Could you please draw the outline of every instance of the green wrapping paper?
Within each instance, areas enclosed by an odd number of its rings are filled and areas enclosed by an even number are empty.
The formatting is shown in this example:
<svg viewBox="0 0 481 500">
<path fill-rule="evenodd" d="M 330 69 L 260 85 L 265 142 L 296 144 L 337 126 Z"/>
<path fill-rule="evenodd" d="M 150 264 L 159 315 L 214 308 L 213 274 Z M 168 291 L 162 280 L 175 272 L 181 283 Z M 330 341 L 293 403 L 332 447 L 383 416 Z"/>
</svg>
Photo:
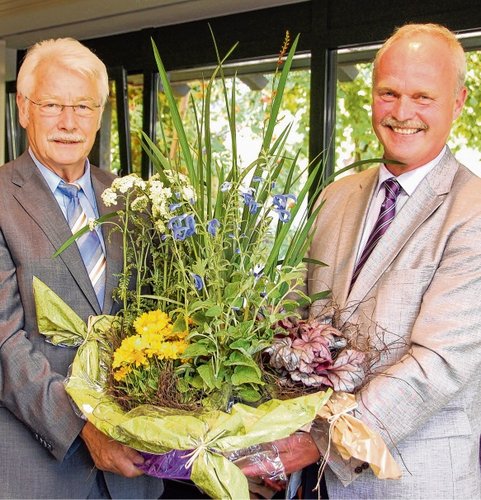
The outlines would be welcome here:
<svg viewBox="0 0 481 500">
<path fill-rule="evenodd" d="M 107 381 L 111 362 L 112 350 L 105 340 L 105 334 L 115 317 L 106 315 L 90 317 L 87 325 L 55 294 L 38 279 L 34 278 L 34 291 L 40 332 L 46 336 L 48 341 L 58 345 L 79 346 L 71 368 L 71 373 L 66 382 L 66 390 L 83 415 L 100 430 L 114 439 L 140 451 L 155 453 L 163 453 L 173 450 L 189 450 L 192 466 L 191 480 L 213 498 L 249 498 L 247 479 L 238 467 L 223 455 L 234 451 L 286 437 L 312 422 L 321 408 L 329 399 L 332 391 L 320 392 L 288 400 L 271 400 L 256 407 L 238 403 L 234 405 L 229 413 L 218 411 L 207 411 L 198 414 L 146 405 L 142 405 L 128 412 L 124 411 L 107 392 Z"/>
</svg>

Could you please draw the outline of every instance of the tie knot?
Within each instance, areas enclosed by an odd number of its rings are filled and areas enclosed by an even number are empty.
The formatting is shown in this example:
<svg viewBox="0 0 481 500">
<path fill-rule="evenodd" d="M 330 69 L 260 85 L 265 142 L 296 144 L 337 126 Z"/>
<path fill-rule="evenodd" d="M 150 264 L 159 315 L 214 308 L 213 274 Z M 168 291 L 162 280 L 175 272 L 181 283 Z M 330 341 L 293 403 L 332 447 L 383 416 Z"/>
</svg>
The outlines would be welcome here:
<svg viewBox="0 0 481 500">
<path fill-rule="evenodd" d="M 63 181 L 61 182 L 60 182 L 57 188 L 60 192 L 69 198 L 72 199 L 78 198 L 79 190 L 80 192 L 80 187 L 76 184 L 70 183 L 66 183 Z"/>
<path fill-rule="evenodd" d="M 385 197 L 388 199 L 393 201 L 397 199 L 397 197 L 400 193 L 401 187 L 398 181 L 394 178 L 389 178 L 383 182 L 383 184 L 385 188 Z"/>
</svg>

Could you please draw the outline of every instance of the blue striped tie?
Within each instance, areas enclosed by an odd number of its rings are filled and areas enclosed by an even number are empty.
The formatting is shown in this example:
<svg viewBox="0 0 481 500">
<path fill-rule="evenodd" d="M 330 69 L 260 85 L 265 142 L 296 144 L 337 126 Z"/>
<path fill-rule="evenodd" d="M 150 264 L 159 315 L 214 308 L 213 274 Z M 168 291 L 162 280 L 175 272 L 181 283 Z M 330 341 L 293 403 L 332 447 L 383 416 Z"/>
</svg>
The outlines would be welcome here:
<svg viewBox="0 0 481 500">
<path fill-rule="evenodd" d="M 84 234 L 76 240 L 76 242 L 93 286 L 101 309 L 104 301 L 105 290 L 106 262 L 99 236 L 95 229 Z M 57 188 L 61 193 L 68 197 L 69 201 L 67 207 L 67 220 L 71 229 L 73 234 L 81 229 L 88 224 L 88 219 L 80 204 L 79 197 L 80 186 L 62 181 Z"/>
<path fill-rule="evenodd" d="M 401 186 L 395 178 L 389 178 L 383 182 L 385 190 L 385 198 L 381 206 L 380 213 L 359 260 L 355 268 L 351 281 L 351 289 L 362 268 L 376 245 L 382 236 L 387 230 L 395 216 L 396 211 L 395 211 L 397 199 L 401 189 Z"/>
</svg>

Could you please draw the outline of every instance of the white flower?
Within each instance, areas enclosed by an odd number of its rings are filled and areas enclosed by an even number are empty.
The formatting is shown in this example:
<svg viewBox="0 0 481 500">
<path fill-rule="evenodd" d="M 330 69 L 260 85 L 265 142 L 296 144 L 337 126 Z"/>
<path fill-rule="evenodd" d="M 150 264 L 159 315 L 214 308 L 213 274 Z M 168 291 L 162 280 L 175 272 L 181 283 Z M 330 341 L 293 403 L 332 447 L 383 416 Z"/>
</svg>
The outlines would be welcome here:
<svg viewBox="0 0 481 500">
<path fill-rule="evenodd" d="M 97 224 L 95 219 L 93 218 L 89 218 L 88 221 L 89 230 L 92 231 L 94 231 Z"/>
<path fill-rule="evenodd" d="M 183 199 L 190 202 L 195 199 L 195 193 L 193 189 L 190 185 L 186 185 L 181 187 L 181 191 Z"/>
<path fill-rule="evenodd" d="M 125 193 L 130 190 L 134 187 L 138 187 L 141 189 L 145 189 L 145 182 L 135 174 L 131 174 L 126 176 L 115 179 L 112 184 L 112 189 L 117 190 L 121 193 Z"/>
<path fill-rule="evenodd" d="M 108 188 L 106 189 L 105 189 L 101 196 L 105 206 L 109 206 L 116 205 L 117 203 L 117 195 L 112 188 Z"/>
<path fill-rule="evenodd" d="M 161 217 L 165 219 L 169 216 L 170 212 L 168 207 L 172 196 L 172 192 L 170 188 L 164 186 L 162 182 L 158 180 L 150 181 L 149 190 L 149 195 L 152 205 L 152 213 L 155 219 Z"/>
<path fill-rule="evenodd" d="M 131 206 L 131 210 L 140 212 L 144 211 L 147 207 L 148 203 L 148 198 L 145 194 L 141 196 L 136 198 L 132 201 Z"/>
</svg>

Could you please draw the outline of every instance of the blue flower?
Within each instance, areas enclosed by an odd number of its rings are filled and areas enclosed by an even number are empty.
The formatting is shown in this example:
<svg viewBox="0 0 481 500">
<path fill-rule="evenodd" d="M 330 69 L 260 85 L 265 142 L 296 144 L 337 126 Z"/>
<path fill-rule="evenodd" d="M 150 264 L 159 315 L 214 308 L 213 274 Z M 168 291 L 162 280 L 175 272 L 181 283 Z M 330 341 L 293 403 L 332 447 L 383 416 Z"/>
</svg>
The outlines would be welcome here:
<svg viewBox="0 0 481 500">
<path fill-rule="evenodd" d="M 285 195 L 283 194 L 273 195 L 273 202 L 274 211 L 278 214 L 280 221 L 284 223 L 289 221 L 291 215 L 287 208 L 288 199 L 292 199 L 294 202 L 298 199 L 294 195 L 290 194 Z"/>
<path fill-rule="evenodd" d="M 182 206 L 182 203 L 171 203 L 169 206 L 169 210 L 172 212 L 176 210 L 181 206 Z"/>
<path fill-rule="evenodd" d="M 252 178 L 252 182 L 254 183 L 258 183 L 263 181 L 263 178 L 259 176 L 255 176 Z"/>
<path fill-rule="evenodd" d="M 173 236 L 176 240 L 182 241 L 196 233 L 195 232 L 195 221 L 193 216 L 188 214 L 184 214 L 182 215 L 176 216 L 169 220 L 167 227 L 172 230 Z"/>
<path fill-rule="evenodd" d="M 203 281 L 200 275 L 192 273 L 191 274 L 192 278 L 193 276 L 194 282 L 194 286 L 197 291 L 199 291 L 203 289 L 204 285 Z"/>
<path fill-rule="evenodd" d="M 217 232 L 217 227 L 218 229 L 221 225 L 221 224 L 218 219 L 215 218 L 213 219 L 207 223 L 207 230 L 210 235 L 215 237 Z"/>
<path fill-rule="evenodd" d="M 229 191 L 232 186 L 232 183 L 227 181 L 226 181 L 222 183 L 220 187 L 221 192 L 224 192 Z"/>
<path fill-rule="evenodd" d="M 247 191 L 243 192 L 241 192 L 241 196 L 243 197 L 244 204 L 248 206 L 249 211 L 251 214 L 255 214 L 257 212 L 261 205 L 256 202 L 253 195 L 254 191 L 251 187 Z"/>
</svg>

